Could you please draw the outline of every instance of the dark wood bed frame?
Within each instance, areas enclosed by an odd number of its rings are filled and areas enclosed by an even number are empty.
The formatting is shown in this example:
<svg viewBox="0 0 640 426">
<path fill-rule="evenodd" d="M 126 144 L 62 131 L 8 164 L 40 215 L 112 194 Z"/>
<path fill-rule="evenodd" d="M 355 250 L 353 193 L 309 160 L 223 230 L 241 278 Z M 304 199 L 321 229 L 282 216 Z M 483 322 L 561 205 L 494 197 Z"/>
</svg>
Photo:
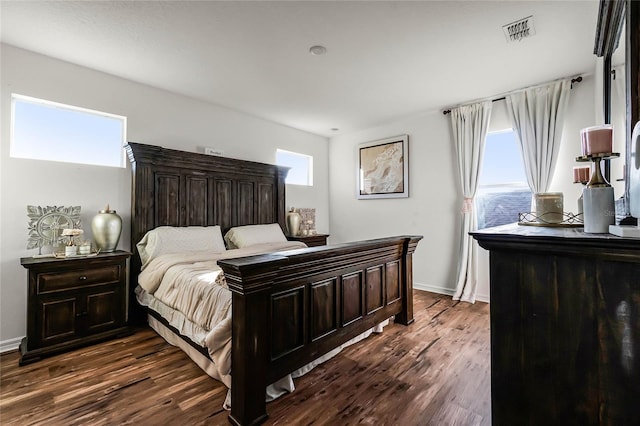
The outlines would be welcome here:
<svg viewBox="0 0 640 426">
<path fill-rule="evenodd" d="M 266 420 L 265 387 L 390 317 L 395 317 L 395 322 L 406 325 L 413 323 L 412 276 L 412 255 L 422 236 L 400 236 L 220 261 L 232 294 L 232 406 L 229 422 L 239 425 L 259 424 Z M 288 169 L 272 165 L 192 153 L 130 142 L 126 147 L 133 173 L 131 232 L 131 247 L 134 254 L 130 262 L 129 318 L 132 323 L 143 323 L 147 312 L 137 303 L 134 293 L 141 262 L 135 246 L 146 232 L 158 226 L 195 226 L 220 225 L 224 233 L 231 227 L 243 225 L 277 223 L 285 230 L 285 179 Z"/>
</svg>

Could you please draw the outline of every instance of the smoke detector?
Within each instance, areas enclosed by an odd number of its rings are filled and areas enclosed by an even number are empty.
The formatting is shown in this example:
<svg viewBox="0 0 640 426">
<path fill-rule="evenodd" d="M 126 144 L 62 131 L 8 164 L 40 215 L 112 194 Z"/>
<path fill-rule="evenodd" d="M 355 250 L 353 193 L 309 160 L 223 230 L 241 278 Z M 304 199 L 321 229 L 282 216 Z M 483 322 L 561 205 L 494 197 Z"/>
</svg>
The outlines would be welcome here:
<svg viewBox="0 0 640 426">
<path fill-rule="evenodd" d="M 312 55 L 317 56 L 325 54 L 327 50 L 326 47 L 325 47 L 321 45 L 314 45 L 309 48 L 309 51 Z"/>
<path fill-rule="evenodd" d="M 520 41 L 525 38 L 531 37 L 536 34 L 534 25 L 533 16 L 527 17 L 505 25 L 502 28 L 507 41 L 509 43 L 517 41 Z"/>
</svg>

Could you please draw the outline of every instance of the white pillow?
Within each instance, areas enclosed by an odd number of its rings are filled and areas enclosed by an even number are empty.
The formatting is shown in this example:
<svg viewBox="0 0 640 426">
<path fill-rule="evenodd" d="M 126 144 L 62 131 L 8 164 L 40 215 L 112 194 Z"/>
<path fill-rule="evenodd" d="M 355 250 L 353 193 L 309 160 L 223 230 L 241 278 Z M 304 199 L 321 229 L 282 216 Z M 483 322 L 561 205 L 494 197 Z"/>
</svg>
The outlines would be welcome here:
<svg viewBox="0 0 640 426">
<path fill-rule="evenodd" d="M 258 244 L 277 242 L 286 242 L 287 240 L 280 226 L 276 223 L 272 224 L 258 225 L 248 225 L 231 228 L 225 235 L 224 240 L 226 242 L 229 249 L 242 248 Z"/>
<path fill-rule="evenodd" d="M 161 226 L 146 233 L 140 242 L 136 246 L 140 255 L 143 269 L 150 260 L 164 254 L 188 252 L 205 250 L 223 252 L 226 250 L 220 227 L 218 226 L 201 227 L 197 226 L 187 227 L 179 227 Z"/>
</svg>

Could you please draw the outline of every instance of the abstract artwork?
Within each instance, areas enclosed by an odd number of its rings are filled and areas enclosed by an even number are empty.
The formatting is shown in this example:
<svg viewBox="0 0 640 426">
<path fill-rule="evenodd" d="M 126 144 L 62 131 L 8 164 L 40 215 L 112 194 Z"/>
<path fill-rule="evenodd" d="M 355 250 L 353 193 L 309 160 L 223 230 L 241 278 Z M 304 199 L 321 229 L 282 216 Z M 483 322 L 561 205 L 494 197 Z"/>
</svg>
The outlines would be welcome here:
<svg viewBox="0 0 640 426">
<path fill-rule="evenodd" d="M 408 197 L 408 134 L 361 144 L 358 148 L 358 178 L 357 199 L 381 198 L 397 198 Z"/>
</svg>

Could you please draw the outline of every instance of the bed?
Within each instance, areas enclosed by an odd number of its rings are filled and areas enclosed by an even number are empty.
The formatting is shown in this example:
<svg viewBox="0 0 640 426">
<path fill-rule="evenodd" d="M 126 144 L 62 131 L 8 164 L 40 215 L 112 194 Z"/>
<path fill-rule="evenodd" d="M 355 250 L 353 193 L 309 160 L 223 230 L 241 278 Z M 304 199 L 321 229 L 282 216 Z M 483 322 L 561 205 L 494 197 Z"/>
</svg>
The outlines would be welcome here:
<svg viewBox="0 0 640 426">
<path fill-rule="evenodd" d="M 230 356 L 232 369 L 230 422 L 239 425 L 259 424 L 267 420 L 265 390 L 268 386 L 370 330 L 392 317 L 396 323 L 407 325 L 413 322 L 412 281 L 412 256 L 421 236 L 397 236 L 336 245 L 309 248 L 286 245 L 275 252 L 251 252 L 240 257 L 216 259 L 216 264 L 223 272 L 226 285 L 230 291 L 232 311 Z M 181 334 L 178 328 L 138 302 L 136 290 L 143 263 L 137 245 L 148 232 L 160 227 L 219 227 L 223 236 L 230 230 L 255 225 L 274 225 L 285 230 L 285 186 L 286 168 L 254 162 L 192 153 L 130 142 L 126 148 L 132 167 L 131 247 L 134 253 L 130 263 L 129 322 L 136 325 L 146 322 L 148 315 L 170 334 L 164 338 L 181 343 L 180 347 L 197 357 L 210 358 L 210 354 L 197 342 Z"/>
</svg>

